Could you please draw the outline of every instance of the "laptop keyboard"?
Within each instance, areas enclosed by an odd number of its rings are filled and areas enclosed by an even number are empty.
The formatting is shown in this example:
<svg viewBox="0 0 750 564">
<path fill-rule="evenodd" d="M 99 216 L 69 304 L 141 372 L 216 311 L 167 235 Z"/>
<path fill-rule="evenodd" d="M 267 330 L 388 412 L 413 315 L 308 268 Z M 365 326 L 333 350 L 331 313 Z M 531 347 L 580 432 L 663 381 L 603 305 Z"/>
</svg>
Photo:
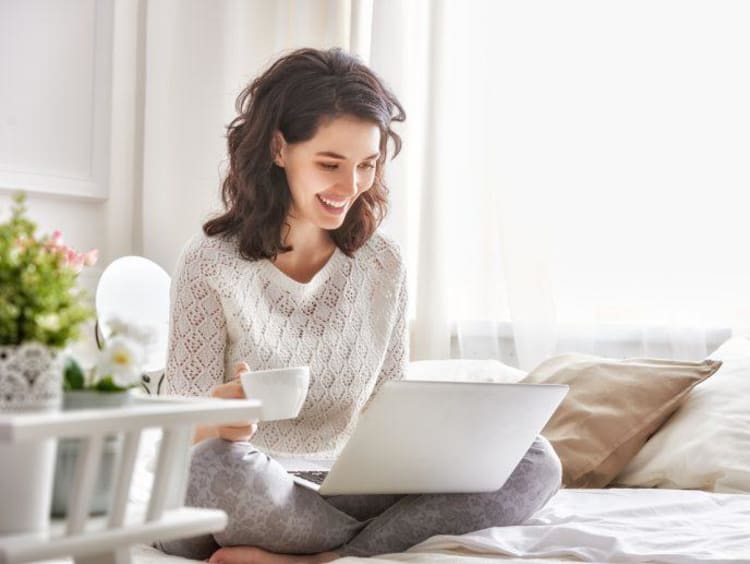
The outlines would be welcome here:
<svg viewBox="0 0 750 564">
<path fill-rule="evenodd" d="M 287 472 L 292 475 L 303 479 L 316 484 L 321 485 L 327 476 L 329 471 L 291 471 L 291 470 Z"/>
</svg>

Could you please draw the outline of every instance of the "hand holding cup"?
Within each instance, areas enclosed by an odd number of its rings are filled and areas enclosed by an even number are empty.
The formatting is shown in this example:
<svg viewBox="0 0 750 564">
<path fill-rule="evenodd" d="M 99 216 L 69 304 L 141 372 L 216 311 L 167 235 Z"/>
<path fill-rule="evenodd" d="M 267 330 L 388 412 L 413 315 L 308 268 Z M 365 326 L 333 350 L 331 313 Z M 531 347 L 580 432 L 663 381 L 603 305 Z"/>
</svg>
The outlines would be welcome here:
<svg viewBox="0 0 750 564">
<path fill-rule="evenodd" d="M 249 373 L 250 368 L 244 361 L 235 365 L 234 376 L 232 380 L 214 387 L 211 393 L 212 397 L 228 399 L 245 399 L 246 397 L 240 378 L 240 374 L 245 373 Z M 217 431 L 218 437 L 231 442 L 250 441 L 257 430 L 257 424 L 253 421 L 241 421 L 239 422 L 217 426 Z"/>
</svg>

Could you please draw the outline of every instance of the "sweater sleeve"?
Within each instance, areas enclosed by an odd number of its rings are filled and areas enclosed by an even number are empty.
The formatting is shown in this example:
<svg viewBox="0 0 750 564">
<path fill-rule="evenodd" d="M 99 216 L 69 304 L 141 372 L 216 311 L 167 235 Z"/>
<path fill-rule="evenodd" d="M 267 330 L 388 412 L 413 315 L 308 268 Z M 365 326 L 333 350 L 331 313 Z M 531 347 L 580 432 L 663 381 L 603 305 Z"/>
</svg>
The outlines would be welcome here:
<svg viewBox="0 0 750 564">
<path fill-rule="evenodd" d="M 166 393 L 187 396 L 208 396 L 214 386 L 223 382 L 225 375 L 225 353 L 227 345 L 227 326 L 224 312 L 215 288 L 210 283 L 200 248 L 189 244 L 179 259 L 170 290 L 171 302 L 168 349 L 166 367 Z"/>
<path fill-rule="evenodd" d="M 395 316 L 393 326 L 387 347 L 383 363 L 378 375 L 374 388 L 363 409 L 367 408 L 372 400 L 385 382 L 403 379 L 409 358 L 408 327 L 407 319 L 408 315 L 408 285 L 405 270 L 402 268 L 396 301 Z"/>
</svg>

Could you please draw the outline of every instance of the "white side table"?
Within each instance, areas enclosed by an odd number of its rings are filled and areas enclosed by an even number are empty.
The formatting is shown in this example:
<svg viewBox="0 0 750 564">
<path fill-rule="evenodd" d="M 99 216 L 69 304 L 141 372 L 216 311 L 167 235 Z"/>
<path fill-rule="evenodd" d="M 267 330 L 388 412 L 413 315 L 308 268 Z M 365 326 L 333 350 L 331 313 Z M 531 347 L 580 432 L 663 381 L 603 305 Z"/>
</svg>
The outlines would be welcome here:
<svg viewBox="0 0 750 564">
<path fill-rule="evenodd" d="M 18 563 L 72 556 L 77 564 L 131 564 L 130 547 L 135 544 L 217 532 L 227 525 L 227 517 L 224 511 L 183 507 L 188 465 L 188 453 L 195 425 L 226 423 L 239 420 L 259 419 L 262 403 L 257 400 L 222 400 L 202 398 L 143 397 L 128 407 L 31 414 L 0 414 L 0 442 L 13 443 L 65 437 L 81 439 L 85 442 L 77 462 L 67 519 L 52 521 L 50 529 L 44 533 L 0 536 L 0 564 Z M 124 434 L 122 454 L 118 467 L 110 512 L 104 517 L 88 518 L 88 511 L 98 469 L 102 444 L 105 437 L 114 434 Z M 144 428 L 160 427 L 163 431 L 153 483 L 148 502 L 145 507 L 127 503 L 140 438 Z M 1 510 L 13 510 L 0 505 Z"/>
</svg>

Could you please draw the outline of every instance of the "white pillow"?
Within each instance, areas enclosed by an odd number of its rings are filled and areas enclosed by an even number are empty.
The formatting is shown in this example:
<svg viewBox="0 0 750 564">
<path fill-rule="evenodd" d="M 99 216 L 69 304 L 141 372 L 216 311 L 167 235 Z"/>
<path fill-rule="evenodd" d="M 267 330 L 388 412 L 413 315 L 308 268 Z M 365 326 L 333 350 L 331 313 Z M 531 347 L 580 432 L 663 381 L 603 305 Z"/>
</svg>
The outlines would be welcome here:
<svg viewBox="0 0 750 564">
<path fill-rule="evenodd" d="M 708 358 L 724 361 L 722 367 L 712 376 L 694 388 L 678 411 L 655 433 L 612 484 L 635 487 L 654 487 L 684 489 L 699 489 L 718 492 L 750 493 L 750 339 L 736 336 L 725 343 Z"/>
<path fill-rule="evenodd" d="M 405 379 L 412 380 L 457 381 L 478 382 L 515 383 L 523 379 L 527 374 L 526 372 L 507 365 L 497 360 L 449 359 L 445 360 L 428 360 L 409 362 Z"/>
</svg>

